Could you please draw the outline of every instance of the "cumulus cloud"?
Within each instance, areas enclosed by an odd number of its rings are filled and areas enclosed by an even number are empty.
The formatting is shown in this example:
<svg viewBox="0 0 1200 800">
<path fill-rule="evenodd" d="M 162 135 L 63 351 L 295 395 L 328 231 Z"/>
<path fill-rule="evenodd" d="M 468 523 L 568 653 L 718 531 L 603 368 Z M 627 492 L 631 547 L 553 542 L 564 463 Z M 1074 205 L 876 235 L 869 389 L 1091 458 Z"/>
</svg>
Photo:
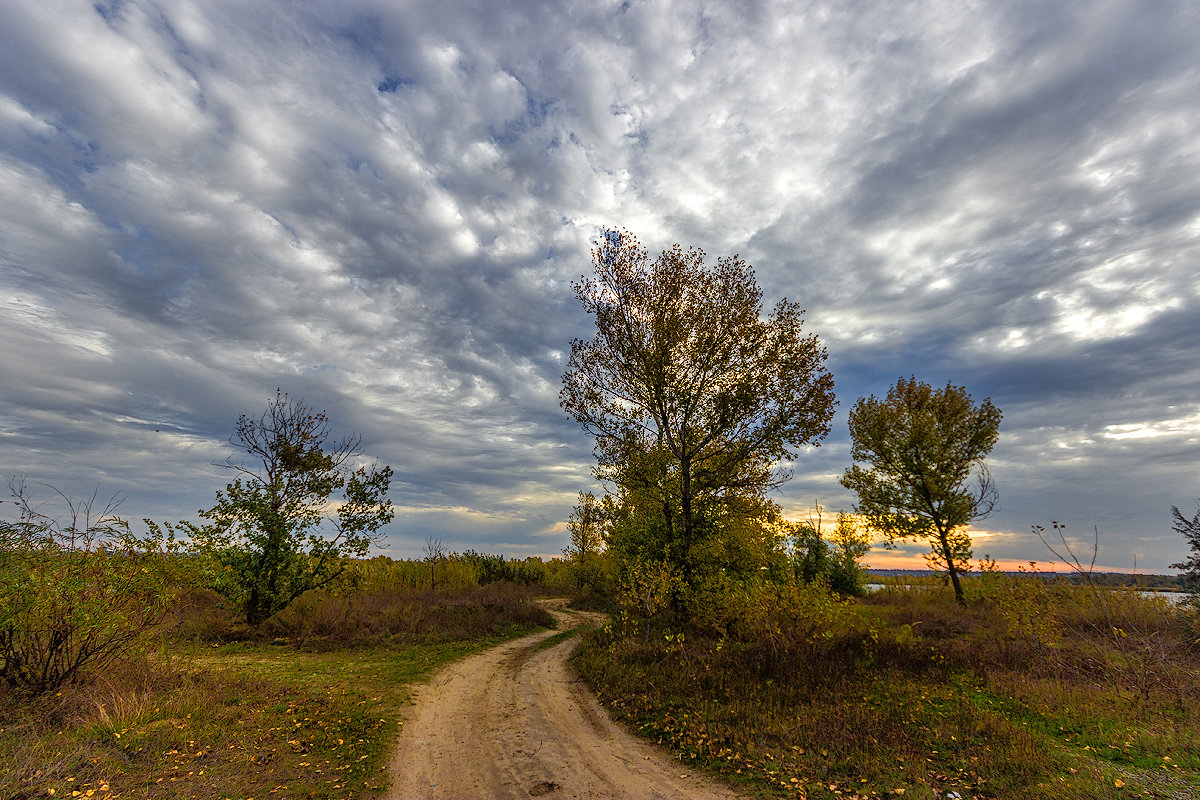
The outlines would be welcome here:
<svg viewBox="0 0 1200 800">
<path fill-rule="evenodd" d="M 1169 529 L 1169 507 L 1196 497 L 1198 295 L 1193 266 L 1200 254 L 1200 69 L 1190 35 L 1200 21 L 1192 3 L 911 3 L 879 9 L 818 2 L 325 3 L 17 0 L 0 32 L 0 360 L 0 468 L 88 493 L 94 485 L 126 492 L 132 516 L 185 517 L 211 502 L 236 415 L 260 411 L 277 385 L 327 411 L 336 426 L 362 432 L 368 451 L 397 470 L 393 498 L 403 509 L 381 547 L 415 555 L 429 533 L 457 548 L 554 554 L 576 491 L 588 485 L 589 444 L 556 407 L 559 378 L 570 339 L 590 334 L 568 284 L 589 268 L 588 248 L 601 225 L 629 227 L 653 250 L 677 241 L 750 260 L 770 298 L 786 295 L 808 308 L 808 326 L 828 344 L 842 405 L 829 441 L 801 458 L 780 503 L 799 514 L 815 496 L 829 507 L 853 503 L 836 482 L 848 462 L 844 415 L 857 396 L 883 393 L 899 375 L 959 383 L 1006 411 L 993 465 L 1004 509 L 987 522 L 1006 558 L 1029 554 L 1028 525 L 1056 516 L 1112 539 L 1113 564 L 1165 568 L 1184 548 Z"/>
</svg>

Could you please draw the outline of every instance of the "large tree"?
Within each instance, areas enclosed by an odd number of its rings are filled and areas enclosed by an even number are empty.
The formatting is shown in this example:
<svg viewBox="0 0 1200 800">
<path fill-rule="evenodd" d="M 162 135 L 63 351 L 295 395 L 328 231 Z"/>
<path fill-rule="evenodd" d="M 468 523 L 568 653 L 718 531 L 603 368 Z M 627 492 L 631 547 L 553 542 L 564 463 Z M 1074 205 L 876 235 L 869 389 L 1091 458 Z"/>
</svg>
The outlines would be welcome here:
<svg viewBox="0 0 1200 800">
<path fill-rule="evenodd" d="M 639 523 L 658 544 L 658 552 L 690 578 L 693 548 L 730 506 L 782 484 L 791 474 L 780 463 L 793 458 L 800 446 L 817 445 L 827 434 L 835 403 L 832 375 L 823 367 L 827 354 L 815 335 L 802 333 L 803 310 L 783 299 L 765 316 L 762 295 L 751 267 L 736 256 L 719 259 L 713 267 L 705 264 L 705 252 L 676 245 L 653 260 L 629 231 L 606 230 L 593 253 L 594 276 L 584 276 L 572 286 L 584 309 L 595 318 L 596 337 L 573 341 L 560 399 L 562 407 L 595 439 L 596 475 L 638 511 Z"/>
<path fill-rule="evenodd" d="M 965 603 L 959 575 L 972 551 L 965 525 L 986 516 L 995 506 L 997 494 L 984 460 L 997 440 L 1002 413 L 987 399 L 976 406 L 964 388 L 951 385 L 936 391 L 927 383 L 900 378 L 883 401 L 873 396 L 860 399 L 851 412 L 849 422 L 853 459 L 869 466 L 854 465 L 844 473 L 840 483 L 859 494 L 857 511 L 869 526 L 890 539 L 924 538 L 930 542 L 933 559 L 947 571 L 959 603 Z"/>
<path fill-rule="evenodd" d="M 214 555 L 224 567 L 219 578 L 219 589 L 243 605 L 247 622 L 255 626 L 284 608 L 304 592 L 329 584 L 343 571 L 345 558 L 365 555 L 375 533 L 393 517 L 392 505 L 386 497 L 392 473 L 391 467 L 356 465 L 362 451 L 359 435 L 333 441 L 328 416 L 278 391 L 260 417 L 240 416 L 231 442 L 241 453 L 228 459 L 227 466 L 240 476 L 216 493 L 216 506 L 199 514 L 210 522 L 202 527 L 190 526 L 197 547 Z"/>
</svg>

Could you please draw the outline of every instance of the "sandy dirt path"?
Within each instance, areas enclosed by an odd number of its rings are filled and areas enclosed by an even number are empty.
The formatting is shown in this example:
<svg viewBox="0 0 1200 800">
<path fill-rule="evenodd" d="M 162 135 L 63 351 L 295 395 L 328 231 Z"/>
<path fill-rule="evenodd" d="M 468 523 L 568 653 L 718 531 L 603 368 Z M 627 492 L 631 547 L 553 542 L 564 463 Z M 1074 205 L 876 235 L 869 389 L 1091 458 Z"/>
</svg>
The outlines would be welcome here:
<svg viewBox="0 0 1200 800">
<path fill-rule="evenodd" d="M 416 705 L 403 723 L 401 739 L 390 767 L 392 784 L 387 800 L 460 800 L 498 798 L 686 798 L 698 800 L 733 799 L 741 795 L 698 776 L 694 771 L 617 726 L 567 666 L 567 657 L 578 642 L 577 636 L 539 650 L 536 645 L 556 632 L 547 630 L 509 642 L 449 666 L 416 693 Z M 583 623 L 595 624 L 600 616 L 558 608 L 552 608 L 561 630 Z"/>
</svg>

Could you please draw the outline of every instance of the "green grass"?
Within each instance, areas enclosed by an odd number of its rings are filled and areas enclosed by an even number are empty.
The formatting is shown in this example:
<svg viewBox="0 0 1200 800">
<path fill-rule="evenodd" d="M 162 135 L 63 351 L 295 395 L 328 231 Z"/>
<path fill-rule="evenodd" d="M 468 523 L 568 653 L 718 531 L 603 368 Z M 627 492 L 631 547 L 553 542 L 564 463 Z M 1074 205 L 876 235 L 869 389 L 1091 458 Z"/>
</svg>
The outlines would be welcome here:
<svg viewBox="0 0 1200 800">
<path fill-rule="evenodd" d="M 574 637 L 589 628 L 589 626 L 583 625 L 577 625 L 554 634 L 542 640 L 533 648 L 531 652 L 536 652 L 554 647 L 562 642 Z"/>
<path fill-rule="evenodd" d="M 126 664 L 89 684 L 36 700 L 0 696 L 0 726 L 0 798 L 52 797 L 139 798 L 371 798 L 385 786 L 387 761 L 412 684 L 425 679 L 441 665 L 541 627 L 530 621 L 526 602 L 457 594 L 443 598 L 457 621 L 469 619 L 474 627 L 456 627 L 457 641 L 432 633 L 423 641 L 385 640 L 374 632 L 365 645 L 325 640 L 167 643 L 150 657 Z"/>
</svg>

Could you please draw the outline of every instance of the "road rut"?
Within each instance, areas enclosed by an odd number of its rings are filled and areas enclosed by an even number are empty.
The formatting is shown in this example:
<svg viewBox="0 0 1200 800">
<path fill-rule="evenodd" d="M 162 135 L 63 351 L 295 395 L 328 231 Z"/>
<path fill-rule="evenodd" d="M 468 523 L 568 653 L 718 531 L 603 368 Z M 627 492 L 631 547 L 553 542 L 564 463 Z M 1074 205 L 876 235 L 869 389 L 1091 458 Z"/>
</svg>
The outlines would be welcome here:
<svg viewBox="0 0 1200 800">
<path fill-rule="evenodd" d="M 467 798 L 586 798 L 592 800 L 618 798 L 733 800 L 742 796 L 703 778 L 673 758 L 617 726 L 567 666 L 567 658 L 578 641 L 578 636 L 538 650 L 537 645 L 556 632 L 547 630 L 509 642 L 449 666 L 416 693 L 416 705 L 403 723 L 402 734 L 391 764 L 392 787 L 387 800 L 463 800 Z M 559 631 L 583 623 L 595 624 L 599 616 L 557 607 L 550 609 L 559 621 Z"/>
</svg>

